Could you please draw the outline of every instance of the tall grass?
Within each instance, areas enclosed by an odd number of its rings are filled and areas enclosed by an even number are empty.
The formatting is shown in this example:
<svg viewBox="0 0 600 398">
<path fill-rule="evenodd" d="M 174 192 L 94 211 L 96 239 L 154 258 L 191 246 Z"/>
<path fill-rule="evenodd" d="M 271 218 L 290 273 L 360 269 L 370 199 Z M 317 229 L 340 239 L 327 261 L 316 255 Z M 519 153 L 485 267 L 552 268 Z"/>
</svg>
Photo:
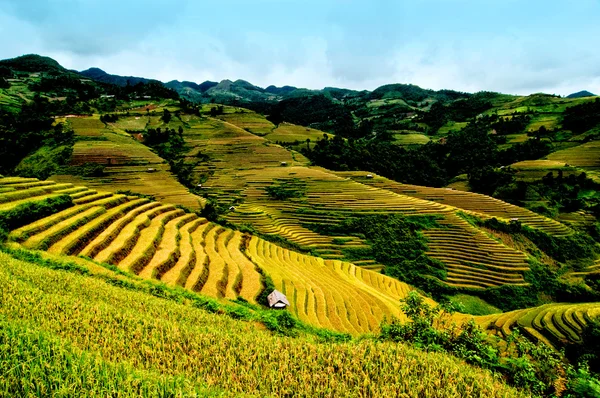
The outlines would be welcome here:
<svg viewBox="0 0 600 398">
<path fill-rule="evenodd" d="M 137 396 L 152 397 L 199 396 L 205 397 L 214 396 L 225 396 L 227 393 L 212 389 L 207 389 L 191 383 L 183 377 L 164 376 L 155 372 L 140 371 L 125 362 L 116 364 L 105 360 L 99 355 L 79 350 L 64 340 L 42 331 L 14 322 L 0 321 L 0 387 L 0 395 L 8 397 L 40 397 L 44 396 L 63 397 L 116 397 Z"/>
<path fill-rule="evenodd" d="M 0 313 L 2 369 L 9 370 L 19 363 L 18 370 L 11 370 L 1 383 L 7 394 L 50 395 L 36 392 L 37 385 L 49 392 L 54 386 L 63 388 L 62 396 L 83 395 L 112 395 L 110 391 L 122 391 L 122 395 L 178 396 L 209 388 L 247 395 L 273 396 L 397 396 L 462 397 L 466 396 L 513 397 L 527 395 L 505 385 L 491 374 L 439 353 L 424 353 L 401 344 L 374 341 L 370 339 L 323 343 L 315 336 L 302 333 L 294 338 L 273 334 L 251 322 L 236 321 L 232 317 L 208 312 L 182 302 L 164 300 L 147 294 L 117 287 L 89 276 L 50 269 L 15 259 L 5 253 L 0 253 Z"/>
</svg>

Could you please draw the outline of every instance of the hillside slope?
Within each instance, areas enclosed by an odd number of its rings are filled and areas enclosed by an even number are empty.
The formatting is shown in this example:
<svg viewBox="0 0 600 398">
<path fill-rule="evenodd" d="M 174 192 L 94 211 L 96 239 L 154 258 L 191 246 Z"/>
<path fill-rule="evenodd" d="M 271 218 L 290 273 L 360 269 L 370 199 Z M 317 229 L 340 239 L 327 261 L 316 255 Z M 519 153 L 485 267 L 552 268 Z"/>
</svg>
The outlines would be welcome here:
<svg viewBox="0 0 600 398">
<path fill-rule="evenodd" d="M 324 327 L 355 334 L 376 331 L 384 318 L 392 316 L 405 320 L 400 308 L 400 301 L 413 288 L 392 278 L 339 261 L 328 261 L 283 249 L 263 240 L 221 227 L 173 206 L 121 194 L 100 193 L 68 184 L 55 184 L 50 181 L 37 183 L 28 179 L 0 178 L 0 185 L 5 193 L 0 193 L 0 211 L 18 211 L 19 206 L 34 204 L 41 206 L 48 200 L 69 196 L 74 205 L 11 231 L 10 239 L 26 248 L 44 250 L 57 255 L 79 255 L 118 267 L 122 271 L 133 273 L 147 279 L 159 279 L 171 286 L 179 286 L 208 296 L 233 300 L 240 297 L 253 304 L 266 287 L 263 275 L 269 275 L 275 287 L 287 295 L 291 305 L 290 309 L 299 319 L 315 326 Z"/>
<path fill-rule="evenodd" d="M 63 391 L 72 396 L 104 396 L 115 393 L 128 395 L 163 396 L 165 391 L 173 395 L 226 396 L 313 396 L 332 395 L 341 397 L 367 395 L 385 396 L 476 397 L 523 397 L 528 395 L 506 386 L 488 372 L 477 369 L 446 355 L 418 351 L 401 344 L 379 342 L 372 340 L 321 343 L 312 336 L 282 337 L 260 329 L 255 324 L 208 312 L 192 305 L 155 297 L 138 289 L 135 282 L 128 282 L 129 289 L 114 286 L 114 277 L 98 278 L 44 268 L 0 253 L 0 284 L 2 288 L 0 347 L 0 367 L 4 376 L 0 384 L 1 393 L 16 396 Z"/>
</svg>

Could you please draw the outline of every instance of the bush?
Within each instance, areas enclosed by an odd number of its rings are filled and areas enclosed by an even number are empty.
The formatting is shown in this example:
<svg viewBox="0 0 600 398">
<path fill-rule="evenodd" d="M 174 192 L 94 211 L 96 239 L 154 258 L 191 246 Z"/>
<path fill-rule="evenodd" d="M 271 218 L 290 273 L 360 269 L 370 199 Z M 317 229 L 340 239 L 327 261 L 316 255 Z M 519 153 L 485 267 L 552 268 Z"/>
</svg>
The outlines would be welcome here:
<svg viewBox="0 0 600 398">
<path fill-rule="evenodd" d="M 293 179 L 273 184 L 265 188 L 268 195 L 273 198 L 279 200 L 283 200 L 291 198 L 300 198 L 305 196 L 306 192 L 306 186 L 304 182 L 295 178 Z"/>
<path fill-rule="evenodd" d="M 453 308 L 447 305 L 429 306 L 420 295 L 413 290 L 402 302 L 402 308 L 411 322 L 403 323 L 394 318 L 390 322 L 383 321 L 379 339 L 410 343 L 425 350 L 447 352 L 474 365 L 504 374 L 513 385 L 527 389 L 535 394 L 547 396 L 554 394 L 560 395 L 564 391 L 565 377 L 569 369 L 563 362 L 559 354 L 546 344 L 534 344 L 522 337 L 516 331 L 507 339 L 506 356 L 501 356 L 497 347 L 490 341 L 490 337 L 472 320 L 463 324 L 460 328 L 448 327 L 445 315 L 452 312 Z"/>
<path fill-rule="evenodd" d="M 29 224 L 42 218 L 46 217 L 73 206 L 72 198 L 68 195 L 60 195 L 62 196 L 48 198 L 42 201 L 36 202 L 30 202 L 24 203 L 8 211 L 0 212 L 0 229 L 10 231 Z"/>
</svg>

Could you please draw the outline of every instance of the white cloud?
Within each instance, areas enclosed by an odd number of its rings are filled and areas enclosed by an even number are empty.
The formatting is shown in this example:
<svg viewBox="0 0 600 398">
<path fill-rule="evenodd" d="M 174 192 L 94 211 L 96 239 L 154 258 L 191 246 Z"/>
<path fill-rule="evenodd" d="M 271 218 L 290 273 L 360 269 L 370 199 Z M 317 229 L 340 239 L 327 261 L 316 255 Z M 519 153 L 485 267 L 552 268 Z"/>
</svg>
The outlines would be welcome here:
<svg viewBox="0 0 600 398">
<path fill-rule="evenodd" d="M 146 7 L 140 2 L 121 13 L 113 0 L 91 8 L 100 15 L 96 18 L 85 18 L 83 3 L 66 0 L 72 12 L 41 6 L 34 9 L 13 1 L 0 0 L 0 4 L 13 5 L 0 10 L 0 36 L 5 38 L 0 44 L 0 58 L 14 57 L 26 53 L 38 53 L 55 58 L 66 67 L 79 70 L 95 66 L 115 74 L 142 76 L 167 81 L 175 79 L 199 82 L 206 80 L 243 79 L 264 87 L 271 84 L 296 86 L 316 89 L 331 86 L 370 90 L 388 83 L 413 83 L 426 88 L 470 91 L 488 90 L 524 94 L 541 91 L 562 94 L 586 89 L 600 94 L 600 55 L 593 44 L 597 28 L 589 27 L 550 36 L 513 27 L 486 35 L 430 32 L 424 27 L 408 38 L 394 35 L 395 25 L 369 26 L 372 15 L 354 20 L 354 24 L 344 24 L 345 18 L 334 18 L 327 27 L 294 21 L 295 29 L 286 29 L 286 22 L 275 18 L 269 26 L 270 15 L 263 16 L 259 24 L 243 19 L 243 15 L 232 14 L 229 21 L 227 10 L 206 10 L 206 14 L 194 14 L 191 1 L 168 6 L 166 1 Z M 398 29 L 405 33 L 411 31 L 401 24 Z M 322 22 L 323 15 L 314 18 Z M 187 9 L 176 5 L 187 4 Z"/>
</svg>

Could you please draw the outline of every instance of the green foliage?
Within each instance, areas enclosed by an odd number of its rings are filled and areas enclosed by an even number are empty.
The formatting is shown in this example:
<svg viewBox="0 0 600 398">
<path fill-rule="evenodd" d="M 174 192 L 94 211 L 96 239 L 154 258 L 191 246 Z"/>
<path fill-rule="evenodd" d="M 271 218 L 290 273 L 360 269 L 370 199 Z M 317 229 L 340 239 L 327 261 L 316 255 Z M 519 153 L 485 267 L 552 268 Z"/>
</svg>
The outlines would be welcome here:
<svg viewBox="0 0 600 398">
<path fill-rule="evenodd" d="M 597 376 L 590 372 L 590 369 L 584 364 L 575 369 L 569 369 L 568 378 L 567 390 L 564 396 L 570 398 L 596 398 L 600 397 L 600 382 Z"/>
<path fill-rule="evenodd" d="M 167 124 L 171 121 L 172 117 L 172 116 L 169 110 L 165 108 L 162 115 L 161 120 L 166 124 Z"/>
<path fill-rule="evenodd" d="M 294 318 L 290 312 L 286 310 L 271 310 L 270 313 L 266 313 L 263 317 L 262 320 L 266 327 L 270 330 L 284 335 L 293 336 L 297 335 L 298 331 L 296 329 L 298 325 L 298 321 Z"/>
<path fill-rule="evenodd" d="M 434 279 L 444 280 L 446 275 L 445 268 L 442 262 L 429 258 L 425 253 L 427 249 L 426 239 L 419 231 L 432 228 L 441 228 L 442 226 L 438 224 L 436 216 L 416 216 L 408 217 L 398 214 L 387 214 L 365 215 L 358 214 L 345 218 L 338 224 L 306 224 L 308 228 L 318 233 L 335 236 L 344 235 L 353 235 L 365 239 L 370 248 L 364 249 L 343 248 L 343 252 L 349 260 L 370 256 L 378 262 L 385 265 L 384 273 L 406 282 L 417 286 L 429 292 L 439 291 L 439 287 Z"/>
<path fill-rule="evenodd" d="M 64 165 L 69 163 L 73 149 L 71 145 L 64 145 L 59 147 L 43 146 L 33 153 L 25 157 L 16 167 L 14 171 L 15 174 L 23 177 L 36 178 L 41 180 L 45 180 L 52 175 L 58 173 Z"/>
<path fill-rule="evenodd" d="M 474 315 L 486 315 L 503 312 L 501 310 L 491 305 L 483 300 L 479 297 L 471 295 L 465 294 L 459 294 L 452 296 L 448 297 L 448 300 L 456 307 L 458 312 Z"/>
<path fill-rule="evenodd" d="M 35 221 L 51 215 L 73 206 L 72 198 L 68 195 L 60 195 L 60 196 L 48 198 L 41 201 L 28 202 L 21 204 L 10 210 L 0 212 L 0 228 L 6 231 L 10 231 L 31 223 Z"/>
<path fill-rule="evenodd" d="M 271 185 L 266 187 L 265 189 L 269 196 L 274 199 L 281 200 L 285 200 L 291 198 L 301 198 L 305 196 L 306 192 L 306 184 L 302 181 L 296 178 L 292 178 L 294 179 L 276 182 Z"/>
<path fill-rule="evenodd" d="M 590 370 L 600 375 L 600 320 L 590 320 L 580 334 L 581 341 L 577 343 L 573 343 L 567 346 L 566 351 L 567 357 L 574 363 L 588 366 Z"/>
<path fill-rule="evenodd" d="M 354 136 L 355 126 L 350 109 L 335 101 L 325 95 L 319 94 L 285 99 L 277 103 L 270 109 L 268 119 L 277 126 L 283 121 L 305 126 L 310 126 L 321 130 L 330 132 L 344 136 Z"/>
<path fill-rule="evenodd" d="M 68 148 L 56 149 L 57 147 L 72 147 L 74 134 L 71 130 L 67 129 L 61 124 L 53 126 L 54 121 L 51 117 L 51 111 L 47 100 L 37 97 L 34 101 L 26 105 L 17 113 L 0 112 L 0 174 L 10 174 L 14 169 L 26 156 L 33 154 L 23 166 L 23 171 L 42 176 L 49 173 L 71 157 Z M 44 147 L 39 154 L 35 154 L 36 150 Z M 50 161 L 49 165 L 44 164 Z"/>
<path fill-rule="evenodd" d="M 67 168 L 62 168 L 70 174 L 73 175 L 78 175 L 84 177 L 100 177 L 104 176 L 105 170 L 104 165 L 97 163 L 87 162 L 79 166 L 71 166 Z"/>
<path fill-rule="evenodd" d="M 515 386 L 526 389 L 537 395 L 547 395 L 564 392 L 556 387 L 565 382 L 565 375 L 568 369 L 559 354 L 546 344 L 534 344 L 522 337 L 516 332 L 509 336 L 506 351 L 507 355 L 501 355 L 498 348 L 485 332 L 480 329 L 472 319 L 458 328 L 449 326 L 444 318 L 455 309 L 447 305 L 430 306 L 417 292 L 413 291 L 402 302 L 402 309 L 411 322 L 403 323 L 394 318 L 390 322 L 384 321 L 381 326 L 380 339 L 398 342 L 407 342 L 425 350 L 447 352 L 470 363 L 502 374 Z"/>
<path fill-rule="evenodd" d="M 567 108 L 564 115 L 563 125 L 565 129 L 571 130 L 576 133 L 582 133 L 600 125 L 600 99 L 597 98 L 594 102 L 587 102 L 583 104 Z"/>
</svg>

